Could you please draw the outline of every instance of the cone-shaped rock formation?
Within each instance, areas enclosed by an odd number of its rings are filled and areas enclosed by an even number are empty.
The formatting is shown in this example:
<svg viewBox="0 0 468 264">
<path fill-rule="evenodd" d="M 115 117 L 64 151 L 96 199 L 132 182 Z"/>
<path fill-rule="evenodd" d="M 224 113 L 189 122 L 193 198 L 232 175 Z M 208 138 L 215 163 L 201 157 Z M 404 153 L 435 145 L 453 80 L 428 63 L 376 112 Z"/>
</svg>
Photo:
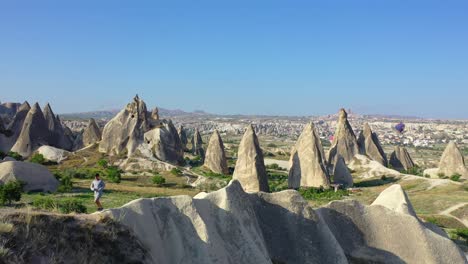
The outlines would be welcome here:
<svg viewBox="0 0 468 264">
<path fill-rule="evenodd" d="M 390 157 L 390 164 L 394 169 L 402 171 L 403 170 L 408 170 L 414 167 L 416 165 L 415 164 L 412 159 L 405 147 L 396 146 Z"/>
<path fill-rule="evenodd" d="M 93 118 L 91 118 L 88 123 L 87 127 L 84 129 L 82 137 L 83 143 L 85 147 L 96 143 L 100 141 L 101 141 L 101 132 L 96 122 Z"/>
<path fill-rule="evenodd" d="M 305 127 L 297 141 L 296 144 L 291 153 L 290 162 L 290 167 L 288 181 L 289 188 L 292 188 L 296 189 L 300 187 L 329 187 L 330 183 L 329 176 L 326 164 L 324 152 L 320 139 L 316 130 L 312 123 L 308 123 Z"/>
<path fill-rule="evenodd" d="M 341 184 L 347 188 L 352 187 L 353 185 L 353 178 L 342 156 L 338 155 L 336 159 L 336 162 L 334 166 L 334 174 L 333 172 L 334 183 Z"/>
<path fill-rule="evenodd" d="M 188 151 L 187 145 L 188 143 L 188 139 L 185 131 L 183 127 L 184 126 L 179 126 L 178 130 L 178 134 L 183 148 L 185 150 L 183 151 Z"/>
<path fill-rule="evenodd" d="M 347 164 L 353 158 L 355 154 L 358 154 L 359 150 L 356 137 L 351 126 L 348 121 L 346 111 L 342 108 L 339 113 L 339 117 L 335 132 L 334 138 L 331 147 L 329 151 L 328 160 L 329 164 L 335 164 L 337 155 L 341 155 Z"/>
<path fill-rule="evenodd" d="M 460 174 L 464 178 L 468 178 L 468 171 L 465 164 L 464 157 L 458 147 L 454 141 L 450 141 L 443 153 L 439 163 L 439 169 L 438 173 L 442 173 L 447 176 L 451 176 L 456 174 Z"/>
<path fill-rule="evenodd" d="M 25 118 L 21 132 L 16 142 L 11 150 L 18 153 L 24 157 L 27 157 L 31 155 L 33 151 L 40 147 L 42 145 L 47 145 L 48 140 L 50 135 L 48 130 L 47 123 L 39 106 L 37 102 L 30 110 Z"/>
<path fill-rule="evenodd" d="M 246 192 L 256 192 L 260 191 L 267 192 L 269 191 L 268 180 L 264 162 L 263 154 L 253 127 L 253 126 L 249 124 L 240 143 L 236 165 L 233 175 L 233 179 L 239 180 L 239 181 Z"/>
<path fill-rule="evenodd" d="M 210 139 L 207 149 L 204 164 L 205 167 L 216 173 L 223 174 L 229 174 L 228 167 L 223 142 L 219 133 L 216 129 Z"/>
<path fill-rule="evenodd" d="M 203 147 L 203 143 L 202 138 L 199 132 L 198 128 L 196 128 L 191 142 L 192 144 L 192 153 L 201 157 L 202 160 L 204 160 L 205 154 Z"/>
<path fill-rule="evenodd" d="M 369 156 L 373 160 L 378 162 L 387 167 L 387 159 L 379 140 L 377 134 L 372 131 L 368 123 L 365 123 L 363 130 L 359 136 L 358 140 L 359 150 L 360 154 Z"/>
</svg>

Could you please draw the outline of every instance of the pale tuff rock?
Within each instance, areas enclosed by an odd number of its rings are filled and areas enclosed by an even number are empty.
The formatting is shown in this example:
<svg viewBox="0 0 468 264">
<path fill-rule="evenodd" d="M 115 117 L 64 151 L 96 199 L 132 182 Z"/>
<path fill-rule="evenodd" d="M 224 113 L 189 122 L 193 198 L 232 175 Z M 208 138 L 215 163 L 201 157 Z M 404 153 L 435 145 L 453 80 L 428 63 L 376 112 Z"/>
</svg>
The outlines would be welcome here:
<svg viewBox="0 0 468 264">
<path fill-rule="evenodd" d="M 193 198 L 185 196 L 136 200 L 120 208 L 106 211 L 102 213 L 129 227 L 149 251 L 151 263 L 253 263 L 264 264 L 273 262 L 278 263 L 347 263 L 346 257 L 324 222 L 317 215 L 295 190 L 272 194 L 259 193 L 250 195 L 244 192 L 239 182 L 233 181 L 227 187 L 208 194 L 202 193 Z"/>
<path fill-rule="evenodd" d="M 12 140 L 15 141 L 21 132 L 21 130 L 23 126 L 24 121 L 28 113 L 31 108 L 28 102 L 26 100 L 19 108 L 14 117 L 12 121 L 6 129 L 10 131 L 12 134 Z"/>
<path fill-rule="evenodd" d="M 111 155 L 116 155 L 125 154 L 129 155 L 133 154 L 136 149 L 143 141 L 144 133 L 149 130 L 147 115 L 146 104 L 137 95 L 131 103 L 130 103 L 111 120 L 105 126 L 102 133 L 102 139 L 99 146 L 99 151 L 107 153 Z"/>
<path fill-rule="evenodd" d="M 403 189 L 400 184 L 394 184 L 383 191 L 371 205 L 380 205 L 392 210 L 398 213 L 407 214 L 416 217 L 416 214 L 409 199 L 407 195 Z"/>
<path fill-rule="evenodd" d="M 391 186 L 389 190 L 384 191 L 371 206 L 365 206 L 356 201 L 351 200 L 335 201 L 322 208 L 318 209 L 318 212 L 329 227 L 342 247 L 349 261 L 355 263 L 466 263 L 465 257 L 455 244 L 447 237 L 431 230 L 414 215 L 411 204 L 399 186 Z"/>
<path fill-rule="evenodd" d="M 43 157 L 47 160 L 52 161 L 58 163 L 60 163 L 71 155 L 71 153 L 65 150 L 56 148 L 51 146 L 42 146 L 37 149 L 38 153 L 43 155 Z"/>
<path fill-rule="evenodd" d="M 83 143 L 85 147 L 96 143 L 100 141 L 101 141 L 101 132 L 96 122 L 93 118 L 91 118 L 88 123 L 87 127 L 84 129 L 82 137 Z"/>
<path fill-rule="evenodd" d="M 455 174 L 460 174 L 463 178 L 468 179 L 468 171 L 465 164 L 464 157 L 460 150 L 454 141 L 450 141 L 444 151 L 440 160 L 438 173 L 441 173 L 449 177 Z"/>
<path fill-rule="evenodd" d="M 205 153 L 203 147 L 203 143 L 202 138 L 200 134 L 198 129 L 195 129 L 194 136 L 193 134 L 192 141 L 192 151 L 193 155 L 195 155 L 200 156 L 204 161 Z"/>
<path fill-rule="evenodd" d="M 152 112 L 151 114 L 151 118 L 154 120 L 158 120 L 160 119 L 159 114 L 159 109 L 156 107 L 155 107 Z"/>
<path fill-rule="evenodd" d="M 265 168 L 263 154 L 253 127 L 252 125 L 248 125 L 239 146 L 237 160 L 233 175 L 233 179 L 238 180 L 241 184 L 245 191 L 250 192 L 260 192 L 258 191 L 268 192 L 269 190 L 267 173 Z"/>
<path fill-rule="evenodd" d="M 59 117 L 54 114 L 49 104 L 47 103 L 43 111 L 44 118 L 46 122 L 49 133 L 49 137 L 47 140 L 47 144 L 62 149 L 71 150 L 73 146 L 73 142 L 64 134 L 64 130 Z"/>
<path fill-rule="evenodd" d="M 368 207 L 352 200 L 336 201 L 315 211 L 296 191 L 290 190 L 274 193 L 245 193 L 238 181 L 232 181 L 227 187 L 211 193 L 201 193 L 192 198 L 188 196 L 166 197 L 134 200 L 120 208 L 107 210 L 99 214 L 113 219 L 128 227 L 148 251 L 149 263 L 258 263 L 262 264 L 281 263 L 295 264 L 306 263 L 466 263 L 465 256 L 450 239 L 429 229 L 414 215 L 397 210 L 404 204 L 411 206 L 405 195 L 394 187 L 384 193 L 377 200 L 393 199 L 387 204 L 377 203 Z"/>
<path fill-rule="evenodd" d="M 11 151 L 19 153 L 21 156 L 26 157 L 30 156 L 34 151 L 42 145 L 47 145 L 48 140 L 50 136 L 46 121 L 40 108 L 37 102 L 30 110 L 25 118 L 21 132 L 16 142 L 12 148 Z"/>
<path fill-rule="evenodd" d="M 377 134 L 372 131 L 368 123 L 366 123 L 358 139 L 359 151 L 360 154 L 369 156 L 373 160 L 378 162 L 387 167 L 387 159 L 379 140 Z"/>
<path fill-rule="evenodd" d="M 176 129 L 171 121 L 162 120 L 160 126 L 157 127 L 145 133 L 144 136 L 145 143 L 149 146 L 154 157 L 162 161 L 172 163 L 179 164 L 183 164 L 183 158 L 184 152 Z"/>
<path fill-rule="evenodd" d="M 370 178 L 386 176 L 387 177 L 398 177 L 402 174 L 395 170 L 388 168 L 384 166 L 380 163 L 374 160 L 371 160 L 368 156 L 356 154 L 354 158 L 347 165 L 348 168 L 356 172 L 354 176 L 360 178 Z"/>
<path fill-rule="evenodd" d="M 32 191 L 55 192 L 59 185 L 58 181 L 50 171 L 44 166 L 38 164 L 26 162 L 16 161 L 7 161 L 0 163 L 0 184 L 15 180 L 23 181 L 26 184 L 23 188 L 24 191 Z"/>
<path fill-rule="evenodd" d="M 229 174 L 228 167 L 223 142 L 219 133 L 216 129 L 210 139 L 207 149 L 204 164 L 204 166 L 211 170 L 213 172 L 220 174 Z"/>
<path fill-rule="evenodd" d="M 328 170 L 327 170 L 324 152 L 320 139 L 315 128 L 312 123 L 309 123 L 302 132 L 296 143 L 296 144 L 291 153 L 289 174 L 288 181 L 289 188 L 293 188 L 296 189 L 300 187 L 329 187 L 330 184 Z"/>
<path fill-rule="evenodd" d="M 347 119 L 347 114 L 345 110 L 341 109 L 339 113 L 339 117 L 335 132 L 334 138 L 331 147 L 329 151 L 328 159 L 328 163 L 332 165 L 336 162 L 337 155 L 341 155 L 347 164 L 354 156 L 354 155 L 359 153 L 359 150 L 357 140 L 352 128 Z"/>
<path fill-rule="evenodd" d="M 348 188 L 353 186 L 353 178 L 347 166 L 346 165 L 344 160 L 342 156 L 338 155 L 334 167 L 334 171 L 333 175 L 334 183 L 341 184 L 345 187 Z"/>
<path fill-rule="evenodd" d="M 178 134 L 181 141 L 182 146 L 185 152 L 186 151 L 188 150 L 187 146 L 188 142 L 188 139 L 185 131 L 183 127 L 184 126 L 179 126 L 178 130 Z"/>
<path fill-rule="evenodd" d="M 396 146 L 390 157 L 390 165 L 397 170 L 408 170 L 416 166 L 412 159 L 405 147 Z"/>
<path fill-rule="evenodd" d="M 0 135 L 0 143 L 1 151 L 6 152 L 10 151 L 10 150 L 17 140 L 21 132 L 23 125 L 25 119 L 28 113 L 31 108 L 28 102 L 26 100 L 18 109 L 12 120 L 9 125 L 5 127 L 5 133 Z"/>
</svg>

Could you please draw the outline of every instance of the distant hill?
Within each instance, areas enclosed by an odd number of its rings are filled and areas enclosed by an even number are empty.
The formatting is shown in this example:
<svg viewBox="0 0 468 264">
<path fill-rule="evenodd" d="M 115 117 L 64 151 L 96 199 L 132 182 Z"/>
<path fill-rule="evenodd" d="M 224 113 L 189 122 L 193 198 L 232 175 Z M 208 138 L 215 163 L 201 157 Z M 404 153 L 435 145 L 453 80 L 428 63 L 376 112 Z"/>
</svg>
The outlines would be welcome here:
<svg viewBox="0 0 468 264">
<path fill-rule="evenodd" d="M 70 119 L 88 119 L 92 118 L 97 119 L 104 119 L 108 120 L 114 117 L 120 110 L 114 109 L 115 110 L 110 110 L 94 111 L 86 112 L 70 113 L 60 114 L 61 119 L 65 120 Z M 159 113 L 162 118 L 180 116 L 189 116 L 194 115 L 198 116 L 203 115 L 209 115 L 206 112 L 199 110 L 192 112 L 187 112 L 179 109 L 171 110 L 169 109 L 159 108 Z"/>
</svg>

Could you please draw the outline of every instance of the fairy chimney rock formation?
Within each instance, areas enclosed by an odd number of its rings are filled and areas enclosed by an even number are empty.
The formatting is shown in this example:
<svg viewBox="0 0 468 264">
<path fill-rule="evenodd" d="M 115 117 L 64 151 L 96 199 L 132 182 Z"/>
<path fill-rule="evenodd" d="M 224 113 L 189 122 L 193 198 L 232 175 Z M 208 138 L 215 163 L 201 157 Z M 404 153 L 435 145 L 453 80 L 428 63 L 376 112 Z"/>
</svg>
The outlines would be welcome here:
<svg viewBox="0 0 468 264">
<path fill-rule="evenodd" d="M 232 178 L 239 181 L 245 191 L 250 192 L 269 192 L 268 180 L 264 162 L 263 154 L 253 127 L 251 124 L 247 127 L 239 146 L 237 161 Z"/>
<path fill-rule="evenodd" d="M 326 164 L 324 152 L 320 139 L 316 130 L 312 123 L 308 123 L 303 130 L 294 147 L 291 153 L 290 162 L 290 167 L 288 181 L 289 187 L 296 189 L 300 187 L 329 187 L 330 183 L 329 176 Z"/>
<path fill-rule="evenodd" d="M 223 142 L 219 133 L 216 129 L 211 137 L 207 148 L 205 157 L 204 166 L 216 173 L 221 174 L 229 174 L 228 167 Z"/>
<path fill-rule="evenodd" d="M 442 173 L 447 176 L 451 176 L 457 174 L 461 175 L 465 180 L 468 176 L 468 171 L 465 164 L 464 157 L 460 150 L 454 141 L 450 141 L 443 153 L 439 163 L 439 168 L 438 173 Z"/>
<path fill-rule="evenodd" d="M 403 170 L 408 170 L 416 166 L 412 159 L 405 147 L 397 146 L 396 146 L 390 157 L 390 164 L 394 169 L 402 171 Z"/>
<path fill-rule="evenodd" d="M 372 131 L 368 123 L 365 123 L 363 130 L 359 136 L 358 141 L 359 149 L 359 153 L 363 155 L 367 155 L 367 156 L 385 166 L 387 166 L 387 159 L 379 140 L 377 134 Z"/>
<path fill-rule="evenodd" d="M 328 164 L 335 164 L 336 162 L 337 155 L 341 155 L 344 159 L 346 163 L 350 162 L 354 156 L 359 153 L 359 150 L 357 140 L 352 128 L 347 118 L 347 114 L 345 110 L 341 109 L 339 113 L 339 117 L 335 132 L 334 138 L 331 147 L 329 151 L 328 160 Z"/>
</svg>

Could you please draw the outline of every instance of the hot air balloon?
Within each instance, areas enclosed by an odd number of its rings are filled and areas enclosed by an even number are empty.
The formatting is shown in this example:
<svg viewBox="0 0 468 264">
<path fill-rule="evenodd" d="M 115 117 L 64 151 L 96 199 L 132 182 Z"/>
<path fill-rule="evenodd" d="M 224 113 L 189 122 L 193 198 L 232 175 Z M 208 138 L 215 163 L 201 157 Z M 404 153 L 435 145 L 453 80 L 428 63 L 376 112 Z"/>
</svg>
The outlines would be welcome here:
<svg viewBox="0 0 468 264">
<path fill-rule="evenodd" d="M 401 122 L 399 123 L 395 126 L 395 128 L 399 133 L 403 133 L 403 132 L 405 128 L 405 124 Z"/>
</svg>

